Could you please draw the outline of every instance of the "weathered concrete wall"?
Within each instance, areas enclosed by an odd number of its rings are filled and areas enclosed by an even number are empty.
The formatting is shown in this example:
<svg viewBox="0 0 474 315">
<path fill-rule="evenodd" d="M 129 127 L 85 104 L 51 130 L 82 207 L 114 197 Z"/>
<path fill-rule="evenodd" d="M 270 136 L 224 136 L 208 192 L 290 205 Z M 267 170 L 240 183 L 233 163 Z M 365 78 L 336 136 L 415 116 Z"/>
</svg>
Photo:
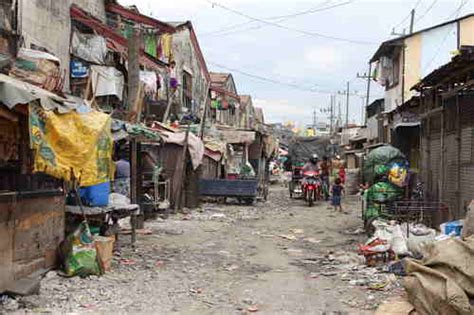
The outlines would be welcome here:
<svg viewBox="0 0 474 315">
<path fill-rule="evenodd" d="M 70 56 L 69 52 L 71 28 L 70 9 L 71 4 L 76 4 L 83 9 L 105 22 L 105 11 L 104 0 L 25 0 L 20 2 L 21 6 L 19 11 L 21 30 L 25 43 L 25 47 L 30 48 L 32 44 L 45 48 L 61 60 L 61 68 L 66 70 L 66 81 L 64 86 L 64 90 L 69 91 L 69 68 Z"/>
<path fill-rule="evenodd" d="M 50 1 L 52 0 L 29 0 L 27 1 L 20 1 L 21 7 L 19 11 L 20 19 L 21 31 L 24 38 L 25 47 L 30 48 L 32 44 L 45 48 L 61 60 L 61 68 L 66 70 L 69 74 L 69 53 L 70 31 L 71 24 L 69 11 L 72 0 Z M 66 75 L 65 90 L 68 90 L 69 85 L 69 81 Z"/>
<path fill-rule="evenodd" d="M 173 36 L 173 52 L 178 74 L 180 76 L 179 80 L 182 85 L 182 76 L 184 71 L 189 72 L 192 76 L 193 99 L 195 103 L 195 107 L 193 110 L 197 112 L 202 108 L 206 98 L 207 90 L 207 83 L 204 71 L 200 67 L 199 59 L 192 43 L 190 31 L 188 28 L 180 28 Z M 179 100 L 182 105 L 183 92 L 181 88 Z"/>
<path fill-rule="evenodd" d="M 104 0 L 72 0 L 72 3 L 77 5 L 78 6 L 82 9 L 88 12 L 95 17 L 99 19 L 105 23 L 106 19 L 106 13 Z"/>
</svg>

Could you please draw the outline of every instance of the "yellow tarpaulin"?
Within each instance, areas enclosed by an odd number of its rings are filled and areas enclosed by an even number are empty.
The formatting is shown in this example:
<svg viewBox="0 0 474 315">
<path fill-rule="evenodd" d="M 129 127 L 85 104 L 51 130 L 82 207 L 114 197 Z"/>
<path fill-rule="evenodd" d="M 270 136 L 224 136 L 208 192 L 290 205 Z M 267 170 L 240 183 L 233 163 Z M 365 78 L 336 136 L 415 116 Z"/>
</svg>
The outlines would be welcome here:
<svg viewBox="0 0 474 315">
<path fill-rule="evenodd" d="M 78 179 L 81 186 L 89 186 L 105 182 L 112 179 L 114 168 L 112 160 L 113 142 L 111 134 L 111 118 L 106 114 L 95 111 L 80 114 L 74 111 L 64 114 L 57 114 L 52 111 L 46 111 L 36 104 L 30 104 L 29 122 L 31 147 L 34 151 L 34 172 L 43 172 L 54 177 L 70 181 L 74 177 Z"/>
</svg>

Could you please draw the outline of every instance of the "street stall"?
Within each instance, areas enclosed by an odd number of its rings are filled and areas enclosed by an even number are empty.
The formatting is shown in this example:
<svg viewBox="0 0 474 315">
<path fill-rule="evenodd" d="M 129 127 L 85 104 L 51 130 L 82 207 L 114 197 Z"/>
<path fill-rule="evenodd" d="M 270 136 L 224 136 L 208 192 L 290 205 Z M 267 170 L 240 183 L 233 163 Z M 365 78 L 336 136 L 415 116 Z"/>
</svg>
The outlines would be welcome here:
<svg viewBox="0 0 474 315">
<path fill-rule="evenodd" d="M 198 170 L 202 163 L 205 149 L 203 141 L 192 132 L 189 125 L 183 130 L 172 128 L 158 122 L 154 122 L 152 126 L 153 130 L 159 133 L 163 143 L 158 152 L 158 161 L 162 168 L 161 172 L 163 180 L 168 181 L 169 185 L 170 207 L 176 210 L 181 209 L 185 206 L 190 208 L 194 208 L 198 206 Z"/>
<path fill-rule="evenodd" d="M 0 209 L 2 220 L 2 249 L 0 287 L 1 292 L 6 289 L 15 292 L 17 281 L 35 272 L 56 266 L 58 262 L 56 252 L 64 237 L 65 225 L 65 196 L 67 191 L 74 188 L 71 183 L 75 183 L 85 186 L 92 186 L 110 180 L 112 173 L 111 157 L 110 118 L 106 115 L 92 110 L 79 99 L 68 96 L 60 96 L 28 83 L 0 74 L 0 107 L 2 131 L 7 137 L 1 137 L 2 141 Z"/>
</svg>

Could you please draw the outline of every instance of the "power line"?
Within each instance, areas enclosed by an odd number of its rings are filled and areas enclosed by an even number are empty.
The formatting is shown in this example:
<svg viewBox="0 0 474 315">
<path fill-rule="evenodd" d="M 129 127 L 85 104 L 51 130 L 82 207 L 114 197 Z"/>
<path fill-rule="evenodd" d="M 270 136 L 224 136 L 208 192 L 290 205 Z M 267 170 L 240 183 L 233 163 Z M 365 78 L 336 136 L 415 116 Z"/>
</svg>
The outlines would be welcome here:
<svg viewBox="0 0 474 315">
<path fill-rule="evenodd" d="M 394 26 L 393 25 L 392 29 L 396 29 L 397 28 L 408 20 L 411 16 L 411 11 L 404 19 Z M 418 0 L 414 7 L 413 6 L 412 10 L 416 10 L 420 4 L 421 4 L 422 0 Z"/>
<path fill-rule="evenodd" d="M 285 82 L 271 78 L 259 75 L 254 74 L 241 70 L 230 67 L 217 63 L 211 62 L 207 63 L 213 66 L 237 73 L 251 78 L 270 83 L 288 87 L 302 91 L 309 92 L 317 94 L 321 94 L 330 95 L 336 94 L 336 92 L 327 90 L 319 90 L 312 88 L 305 87 L 299 84 L 294 84 Z M 350 93 L 349 96 L 360 96 L 359 94 L 355 93 Z"/>
<path fill-rule="evenodd" d="M 320 7 L 321 5 L 317 7 L 307 10 L 298 12 L 290 15 L 282 16 L 276 16 L 264 18 L 266 20 L 277 20 L 277 22 L 281 22 L 294 17 L 302 15 L 314 13 L 316 12 L 328 10 L 332 8 L 348 4 L 355 0 L 351 0 L 346 2 L 326 7 Z M 202 34 L 199 36 L 205 36 L 212 35 L 240 28 L 241 26 L 245 26 L 254 23 L 258 23 L 255 21 L 239 23 L 217 30 Z M 327 0 L 322 5 L 330 4 L 331 0 Z"/>
<path fill-rule="evenodd" d="M 443 38 L 435 53 L 429 62 L 423 69 L 423 70 L 427 70 L 436 59 L 441 51 L 441 50 L 445 43 L 451 32 L 451 29 L 447 29 L 449 30 Z M 448 20 L 450 20 L 454 17 L 455 18 L 459 17 L 460 14 L 462 9 L 470 0 L 462 0 L 461 4 L 460 5 L 453 13 L 448 16 Z"/>
<path fill-rule="evenodd" d="M 345 2 L 334 4 L 326 7 L 309 9 L 308 10 L 292 14 L 287 15 L 275 16 L 268 19 L 287 19 L 299 16 L 315 13 L 329 10 L 335 8 L 343 6 L 350 4 L 356 0 L 351 0 Z"/>
<path fill-rule="evenodd" d="M 278 23 L 288 20 L 294 17 L 321 11 L 328 10 L 328 9 L 345 5 L 352 3 L 354 0 L 342 3 L 329 7 L 315 11 L 316 10 L 308 10 L 290 15 L 277 17 L 271 17 L 265 20 L 274 20 Z M 229 27 L 227 31 L 224 29 L 220 31 L 216 31 L 216 33 L 207 34 L 205 35 L 218 36 L 224 36 L 242 32 L 252 30 L 261 29 L 269 24 L 260 24 L 258 25 L 241 29 L 238 27 Z M 251 21 L 249 22 L 237 24 L 233 26 L 243 26 L 252 24 L 258 21 Z"/>
<path fill-rule="evenodd" d="M 212 5 L 233 13 L 240 16 L 247 18 L 247 19 L 257 21 L 263 24 L 291 31 L 305 35 L 323 38 L 339 41 L 348 42 L 356 44 L 372 45 L 376 45 L 377 43 L 359 40 L 354 40 L 346 38 L 337 37 L 314 32 L 307 31 L 285 26 L 277 23 L 268 21 L 258 18 L 249 15 L 212 1 L 210 0 L 206 0 Z"/>
<path fill-rule="evenodd" d="M 419 16 L 415 22 L 417 23 L 418 22 L 426 16 L 431 10 L 439 0 L 434 0 L 424 13 L 420 16 Z"/>
</svg>

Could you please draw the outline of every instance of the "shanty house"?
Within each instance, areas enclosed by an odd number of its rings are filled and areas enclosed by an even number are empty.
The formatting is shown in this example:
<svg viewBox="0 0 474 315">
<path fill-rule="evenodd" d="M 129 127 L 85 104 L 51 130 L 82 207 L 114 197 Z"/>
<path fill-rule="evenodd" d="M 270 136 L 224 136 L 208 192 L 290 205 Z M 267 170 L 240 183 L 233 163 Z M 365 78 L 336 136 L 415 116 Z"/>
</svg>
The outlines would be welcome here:
<svg viewBox="0 0 474 315">
<path fill-rule="evenodd" d="M 430 198 L 447 204 L 453 218 L 463 218 L 474 195 L 474 146 L 474 109 L 473 104 L 474 100 L 473 83 L 472 79 L 474 66 L 474 48 L 465 46 L 461 48 L 459 54 L 450 62 L 427 75 L 423 80 L 413 87 L 413 91 L 420 93 L 421 141 L 421 178 L 425 188 L 425 194 Z"/>
<path fill-rule="evenodd" d="M 211 82 L 211 106 L 210 115 L 211 121 L 224 125 L 237 127 L 239 123 L 240 98 L 238 95 L 235 82 L 231 73 L 220 73 L 210 72 Z"/>
</svg>

